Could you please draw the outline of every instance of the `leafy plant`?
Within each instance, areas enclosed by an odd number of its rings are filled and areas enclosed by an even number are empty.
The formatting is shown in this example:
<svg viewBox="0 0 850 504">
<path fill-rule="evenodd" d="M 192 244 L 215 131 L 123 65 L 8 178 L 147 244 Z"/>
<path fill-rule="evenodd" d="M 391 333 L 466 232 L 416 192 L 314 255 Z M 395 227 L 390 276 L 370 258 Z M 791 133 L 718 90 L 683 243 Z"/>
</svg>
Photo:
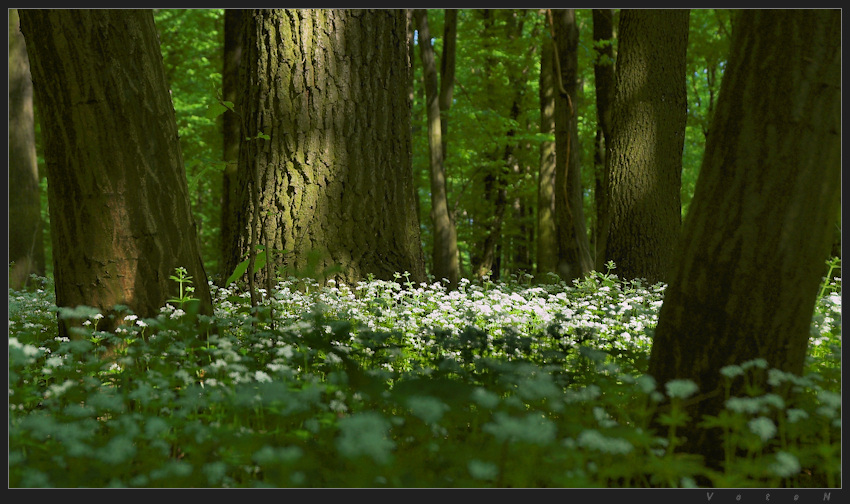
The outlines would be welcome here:
<svg viewBox="0 0 850 504">
<path fill-rule="evenodd" d="M 683 419 L 675 407 L 666 414 L 667 431 L 650 430 L 649 421 L 665 393 L 674 405 L 694 392 L 691 383 L 656 384 L 644 371 L 664 287 L 619 281 L 610 271 L 583 283 L 530 286 L 517 283 L 465 281 L 451 294 L 440 284 L 364 281 L 352 286 L 332 283 L 324 287 L 306 277 L 281 279 L 265 302 L 274 308 L 276 324 L 254 324 L 259 314 L 246 308 L 248 293 L 211 284 L 216 315 L 189 317 L 177 306 L 165 306 L 156 318 L 141 319 L 129 314 L 114 336 L 97 330 L 96 311 L 78 310 L 71 314 L 94 322 L 81 328 L 79 341 L 45 337 L 56 332 L 52 291 L 45 279 L 37 292 L 10 292 L 9 399 L 9 486 L 14 487 L 663 487 L 694 486 L 705 478 L 717 487 L 830 486 L 840 484 L 840 323 L 840 296 L 824 296 L 811 327 L 821 344 L 811 346 L 810 366 L 802 377 L 767 369 L 770 387 L 793 387 L 793 397 L 783 398 L 769 390 L 727 400 L 727 410 L 705 424 L 725 429 L 726 471 L 718 474 L 703 467 L 697 455 L 679 452 L 675 428 Z M 725 380 L 744 380 L 762 364 L 753 361 L 721 370 Z M 117 337 L 126 343 L 121 355 L 106 360 L 95 339 Z M 178 270 L 173 277 L 181 286 L 192 280 Z M 191 297 L 186 287 L 175 300 Z"/>
<path fill-rule="evenodd" d="M 168 278 L 178 283 L 179 289 L 179 295 L 175 298 L 168 299 L 167 302 L 179 304 L 181 310 L 185 304 L 192 301 L 198 301 L 198 299 L 193 297 L 194 288 L 192 285 L 192 277 L 187 274 L 186 268 L 182 267 L 177 267 L 175 270 L 175 275 L 172 275 Z"/>
</svg>

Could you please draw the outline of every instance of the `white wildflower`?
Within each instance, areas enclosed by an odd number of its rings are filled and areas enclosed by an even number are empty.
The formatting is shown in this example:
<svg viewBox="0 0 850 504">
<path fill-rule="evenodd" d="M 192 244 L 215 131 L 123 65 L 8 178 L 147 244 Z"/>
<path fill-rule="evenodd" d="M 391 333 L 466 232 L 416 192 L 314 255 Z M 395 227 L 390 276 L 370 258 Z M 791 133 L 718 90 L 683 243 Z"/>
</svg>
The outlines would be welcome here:
<svg viewBox="0 0 850 504">
<path fill-rule="evenodd" d="M 676 397 L 684 399 L 692 395 L 699 390 L 697 384 L 690 380 L 684 379 L 675 379 L 677 380 L 672 380 L 666 384 L 667 395 L 672 398 Z"/>
<path fill-rule="evenodd" d="M 801 469 L 801 466 L 797 457 L 790 453 L 782 451 L 775 454 L 776 462 L 770 465 L 769 468 L 772 472 L 778 476 L 787 478 L 799 473 Z"/>
<path fill-rule="evenodd" d="M 764 417 L 760 417 L 752 419 L 748 422 L 748 426 L 751 431 L 759 436 L 763 441 L 767 441 L 775 436 L 777 429 L 775 425 L 771 419 Z"/>
</svg>

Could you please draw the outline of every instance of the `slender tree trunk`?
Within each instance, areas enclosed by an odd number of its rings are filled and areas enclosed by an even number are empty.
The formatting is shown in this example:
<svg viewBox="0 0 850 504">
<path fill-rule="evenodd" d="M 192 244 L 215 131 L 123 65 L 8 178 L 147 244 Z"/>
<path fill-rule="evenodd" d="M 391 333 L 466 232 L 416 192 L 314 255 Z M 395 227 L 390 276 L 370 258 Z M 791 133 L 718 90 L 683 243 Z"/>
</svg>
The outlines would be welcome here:
<svg viewBox="0 0 850 504">
<path fill-rule="evenodd" d="M 511 207 L 513 220 L 516 230 L 511 241 L 512 261 L 510 265 L 511 272 L 518 275 L 533 274 L 532 254 L 534 241 L 534 227 L 531 223 L 529 211 L 531 207 L 527 190 L 514 196 Z M 532 171 L 530 167 L 519 162 L 516 156 L 512 159 L 512 170 L 517 180 L 521 180 Z M 520 147 L 530 153 L 532 147 L 526 143 Z M 525 131 L 530 131 L 528 123 L 526 123 Z"/>
<path fill-rule="evenodd" d="M 613 260 L 620 278 L 645 278 L 651 282 L 667 281 L 681 225 L 681 172 L 687 110 L 686 85 L 686 56 L 688 33 L 689 10 L 625 10 L 620 14 L 619 43 L 612 125 L 607 161 L 608 188 L 607 235 L 605 242 L 605 261 Z"/>
<path fill-rule="evenodd" d="M 511 241 L 511 248 L 513 255 L 510 267 L 511 272 L 520 275 L 532 273 L 531 254 L 530 244 L 533 237 L 531 227 L 526 224 L 528 217 L 527 205 L 523 198 L 519 196 L 513 199 L 512 208 L 512 217 L 517 223 L 517 232 Z"/>
<path fill-rule="evenodd" d="M 240 134 L 240 119 L 236 112 L 227 109 L 222 116 L 223 126 L 223 158 L 225 165 L 222 182 L 221 227 L 221 274 L 222 280 L 228 277 L 232 272 L 225 269 L 228 258 L 236 253 L 238 229 L 235 222 L 237 199 L 237 172 L 239 156 Z M 237 106 L 239 102 L 239 73 L 242 54 L 242 22 L 245 11 L 238 9 L 226 9 L 224 16 L 224 49 L 222 79 L 222 99 Z"/>
<path fill-rule="evenodd" d="M 557 272 L 558 254 L 557 229 L 555 219 L 555 175 L 556 165 L 555 160 L 556 150 L 554 141 L 542 141 L 540 147 L 540 163 L 538 175 L 537 252 L 537 274 L 540 279 L 547 273 Z M 549 135 L 555 132 L 555 98 L 556 94 L 554 54 L 552 40 L 548 35 L 542 44 L 539 85 L 540 115 L 540 133 Z"/>
<path fill-rule="evenodd" d="M 717 468 L 723 459 L 721 431 L 695 427 L 704 415 L 719 415 L 728 396 L 746 396 L 742 380 L 733 381 L 727 397 L 719 372 L 722 367 L 758 358 L 765 359 L 769 368 L 802 375 L 816 295 L 829 249 L 840 199 L 841 133 L 841 12 L 837 10 L 742 10 L 734 26 L 730 53 L 695 192 L 683 229 L 676 266 L 670 278 L 654 338 L 648 372 L 662 385 L 673 379 L 691 379 L 699 386 L 700 393 L 686 410 L 693 421 L 676 432 L 688 439 L 681 450 L 704 455 L 709 466 Z M 753 386 L 769 391 L 763 372 L 747 378 Z"/>
<path fill-rule="evenodd" d="M 25 40 L 20 30 L 18 11 L 10 8 L 9 16 L 9 260 L 14 263 L 9 272 L 9 288 L 20 289 L 26 287 L 30 274 L 45 275 L 45 255 L 38 170 L 35 141 L 35 128 L 33 108 L 33 88 Z"/>
<path fill-rule="evenodd" d="M 431 218 L 434 226 L 433 273 L 438 280 L 446 278 L 451 286 L 457 286 L 460 276 L 456 229 L 448 211 L 445 173 L 443 164 L 441 126 L 436 65 L 427 18 L 427 11 L 417 8 L 414 12 L 419 34 L 419 44 L 424 76 L 428 119 L 430 163 L 431 196 L 432 202 Z"/>
<path fill-rule="evenodd" d="M 407 24 L 407 40 L 409 75 L 408 94 L 410 107 L 412 113 L 415 96 L 415 60 L 415 44 L 416 26 L 412 9 L 405 9 L 406 20 Z M 421 212 L 421 200 L 418 188 L 419 186 L 419 174 L 415 170 L 413 175 L 414 185 L 414 192 L 417 218 L 417 222 L 422 223 Z M 413 124 L 411 120 L 411 138 L 413 138 Z"/>
<path fill-rule="evenodd" d="M 608 220 L 607 211 L 608 176 L 605 167 L 607 145 L 610 140 L 612 106 L 614 101 L 615 79 L 614 30 L 614 9 L 592 9 L 593 37 L 596 56 L 594 63 L 594 72 L 596 92 L 596 112 L 597 122 L 594 152 L 595 196 L 596 218 L 594 229 L 595 267 L 597 271 L 605 271 L 605 233 L 602 228 Z"/>
<path fill-rule="evenodd" d="M 457 9 L 445 9 L 444 31 L 443 42 L 443 53 L 440 64 L 440 90 L 439 101 L 441 125 L 441 135 L 442 157 L 445 164 L 447 159 L 448 119 L 448 113 L 452 104 L 455 75 L 457 26 Z"/>
<path fill-rule="evenodd" d="M 482 213 L 474 216 L 475 234 L 478 240 L 470 254 L 473 275 L 480 279 L 486 276 L 497 281 L 501 272 L 495 267 L 497 262 L 497 248 L 501 239 L 501 230 L 506 204 L 506 172 L 499 149 L 495 147 L 480 154 L 483 192 Z M 482 9 L 476 12 L 484 25 L 481 33 L 482 44 L 486 54 L 484 58 L 483 75 L 485 94 L 483 102 L 486 109 L 492 113 L 499 114 L 500 108 L 496 98 L 496 85 L 493 74 L 496 70 L 495 58 L 490 54 L 504 42 L 497 36 L 495 29 L 495 9 Z"/>
<path fill-rule="evenodd" d="M 481 243 L 476 248 L 473 258 L 473 273 L 479 278 L 489 274 L 496 280 L 501 278 L 501 250 L 504 243 L 503 230 L 505 217 L 509 204 L 508 190 L 509 178 L 516 167 L 516 130 L 512 126 L 505 133 L 504 148 L 482 155 L 487 165 L 484 169 L 484 198 L 487 203 L 485 213 L 478 221 L 484 226 Z M 497 101 L 498 70 L 492 57 L 486 58 L 484 73 L 486 98 L 484 103 L 488 110 L 504 117 L 504 113 L 514 122 L 519 118 L 521 101 L 525 84 L 523 80 L 525 76 L 517 65 L 507 65 L 504 70 L 510 86 L 514 91 L 506 111 L 504 102 Z M 485 9 L 481 11 L 484 25 L 484 37 L 488 48 L 502 47 L 521 36 L 524 22 L 524 11 L 516 12 L 510 9 L 505 11 Z M 504 16 L 504 23 L 498 23 L 500 14 Z"/>
<path fill-rule="evenodd" d="M 246 12 L 243 56 L 245 63 L 241 89 L 244 121 L 238 175 L 238 253 L 228 257 L 230 271 L 250 253 L 252 222 L 259 223 L 257 241 L 272 255 L 267 260 L 275 273 L 309 275 L 322 280 L 332 276 L 350 285 L 370 275 L 391 281 L 396 273 L 410 272 L 412 281 L 425 279 L 411 168 L 409 77 L 405 14 L 403 10 L 281 9 Z M 259 180 L 257 203 L 253 199 L 251 184 Z"/>
<path fill-rule="evenodd" d="M 26 37 L 44 137 L 57 306 L 89 305 L 108 313 L 117 304 L 127 305 L 140 317 L 154 317 L 169 297 L 177 297 L 178 285 L 169 278 L 177 267 L 186 267 L 195 288 L 194 297 L 200 298 L 200 311 L 210 314 L 212 310 L 207 278 L 201 261 L 195 223 L 189 207 L 189 196 L 172 103 L 169 97 L 152 11 L 129 10 L 21 10 L 21 29 Z M 99 328 L 108 330 L 120 321 L 107 318 Z M 60 335 L 66 335 L 68 320 L 61 320 Z"/>
<path fill-rule="evenodd" d="M 412 107 L 415 95 L 415 81 L 414 77 L 415 59 L 415 46 L 416 26 L 412 9 L 405 9 L 408 56 L 408 60 L 410 77 L 408 87 L 409 100 Z"/>
<path fill-rule="evenodd" d="M 593 269 L 593 262 L 590 252 L 583 207 L 583 193 L 581 183 L 580 156 L 580 147 L 578 142 L 577 103 L 578 28 L 575 22 L 575 9 L 562 9 L 553 11 L 557 48 L 556 58 L 559 62 L 562 93 L 556 99 L 555 121 L 556 131 L 555 215 L 559 247 L 558 274 L 567 282 L 583 277 Z"/>
</svg>

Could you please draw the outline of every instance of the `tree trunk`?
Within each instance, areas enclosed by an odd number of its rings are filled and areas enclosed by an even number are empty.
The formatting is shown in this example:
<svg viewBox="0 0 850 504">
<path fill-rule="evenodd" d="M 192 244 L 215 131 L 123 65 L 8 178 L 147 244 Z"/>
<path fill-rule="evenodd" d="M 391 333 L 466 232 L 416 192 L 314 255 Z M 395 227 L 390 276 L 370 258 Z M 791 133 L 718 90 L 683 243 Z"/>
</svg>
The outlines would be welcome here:
<svg viewBox="0 0 850 504">
<path fill-rule="evenodd" d="M 557 272 L 568 283 L 575 279 L 583 277 L 593 269 L 593 261 L 591 257 L 584 214 L 580 164 L 580 148 L 578 143 L 577 102 L 578 28 L 575 22 L 575 9 L 561 9 L 553 11 L 557 51 L 555 56 L 560 68 L 559 82 L 561 91 L 556 98 L 555 120 L 556 130 L 555 216 L 559 248 Z"/>
<path fill-rule="evenodd" d="M 416 27 L 412 9 L 405 9 L 405 14 L 407 25 L 407 43 L 409 72 L 408 94 L 410 107 L 412 112 L 415 96 L 416 87 L 415 84 L 415 43 Z M 418 188 L 419 184 L 419 175 L 414 167 L 413 179 L 414 183 L 414 196 L 417 218 L 417 222 L 422 223 L 421 214 L 421 200 Z M 413 125 L 411 121 L 411 140 L 413 137 Z"/>
<path fill-rule="evenodd" d="M 702 394 L 687 411 L 693 422 L 678 432 L 687 438 L 684 451 L 703 454 L 711 467 L 718 467 L 723 458 L 720 432 L 695 428 L 704 415 L 718 415 L 726 398 L 718 371 L 723 367 L 761 357 L 771 368 L 802 375 L 816 295 L 829 249 L 840 199 L 841 127 L 841 12 L 837 10 L 744 10 L 734 24 L 731 50 L 693 199 L 682 232 L 677 261 L 662 305 L 648 369 L 660 385 L 674 379 L 693 379 Z M 745 395 L 740 379 L 732 384 L 730 396 Z M 767 389 L 763 373 L 748 380 L 758 388 Z"/>
<path fill-rule="evenodd" d="M 169 278 L 177 267 L 185 267 L 191 276 L 202 313 L 212 313 L 206 274 L 200 256 L 195 223 L 190 211 L 187 183 L 179 144 L 175 117 L 164 75 L 158 40 L 151 11 L 129 10 L 25 10 L 20 12 L 22 30 L 26 38 L 44 135 L 57 306 L 89 305 L 108 313 L 117 304 L 127 305 L 140 317 L 154 317 L 169 297 L 176 297 L 178 285 Z M 60 325 L 60 336 L 69 333 L 64 323 Z M 108 319 L 100 328 L 109 331 L 112 324 Z"/>
<path fill-rule="evenodd" d="M 479 279 L 486 276 L 494 280 L 500 279 L 500 270 L 495 267 L 498 259 L 497 250 L 501 240 L 501 230 L 507 201 L 506 196 L 506 169 L 497 146 L 490 150 L 479 153 L 482 194 L 482 204 L 479 208 L 480 212 L 473 213 L 474 235 L 477 239 L 470 253 L 472 274 Z M 481 18 L 483 28 L 480 33 L 482 44 L 485 54 L 482 75 L 485 94 L 482 104 L 487 111 L 497 116 L 501 113 L 499 104 L 495 98 L 496 92 L 496 83 L 493 74 L 498 70 L 492 53 L 504 43 L 495 33 L 496 11 L 492 9 L 476 10 L 476 15 Z"/>
<path fill-rule="evenodd" d="M 20 289 L 26 287 L 30 274 L 45 275 L 45 256 L 38 171 L 35 141 L 35 128 L 33 108 L 33 88 L 25 40 L 20 30 L 18 11 L 10 8 L 9 13 L 9 240 L 9 260 L 14 263 L 9 272 L 9 288 Z"/>
<path fill-rule="evenodd" d="M 645 278 L 651 282 L 667 281 L 681 225 L 681 172 L 687 110 L 686 87 L 686 56 L 688 33 L 689 10 L 623 10 L 620 16 L 616 87 L 607 160 L 608 190 L 607 231 L 605 243 L 605 262 L 613 260 L 620 278 Z"/>
<path fill-rule="evenodd" d="M 442 160 L 445 164 L 447 158 L 448 120 L 448 113 L 452 103 L 455 75 L 457 24 L 457 9 L 445 9 L 444 31 L 443 42 L 443 53 L 440 64 L 440 91 L 439 100 L 441 127 Z"/>
<path fill-rule="evenodd" d="M 607 198 L 608 180 L 605 167 L 607 148 L 610 139 L 612 106 L 614 101 L 615 81 L 614 26 L 614 9 L 592 9 L 594 47 L 596 54 L 594 62 L 594 73 L 596 93 L 596 112 L 597 122 L 594 151 L 595 200 L 596 218 L 594 228 L 595 267 L 597 271 L 605 271 L 605 237 L 602 231 L 603 224 L 608 220 L 607 212 L 608 208 Z"/>
<path fill-rule="evenodd" d="M 431 196 L 432 204 L 431 217 L 434 228 L 433 273 L 437 280 L 446 278 L 451 286 L 457 286 L 460 276 L 456 229 L 448 211 L 446 180 L 443 162 L 441 126 L 436 65 L 427 18 L 427 11 L 417 8 L 414 13 L 419 33 L 418 37 L 424 77 L 428 118 Z"/>
<path fill-rule="evenodd" d="M 228 110 L 222 114 L 223 128 L 223 158 L 225 165 L 222 182 L 221 227 L 221 250 L 222 280 L 228 277 L 232 272 L 225 269 L 228 258 L 234 253 L 238 232 L 235 221 L 237 211 L 237 171 L 239 158 L 240 132 L 240 119 L 236 112 Z M 245 11 L 238 9 L 226 9 L 224 16 L 224 48 L 222 78 L 222 99 L 231 103 L 236 107 L 239 101 L 239 74 L 242 51 L 242 22 Z"/>
<path fill-rule="evenodd" d="M 556 150 L 554 141 L 542 141 L 540 147 L 540 163 L 538 175 L 537 252 L 537 274 L 539 280 L 547 273 L 557 272 L 558 254 L 557 229 L 555 219 L 555 160 Z M 540 112 L 540 133 L 548 135 L 554 134 L 555 129 L 555 98 L 556 94 L 554 53 L 552 39 L 546 36 L 542 45 L 540 67 L 539 90 Z"/>
<path fill-rule="evenodd" d="M 298 10 L 257 10 L 246 13 L 243 57 L 246 64 L 241 87 L 244 123 L 241 135 L 237 219 L 239 234 L 236 253 L 229 256 L 230 271 L 249 254 L 254 217 L 260 222 L 257 244 L 270 244 L 269 264 L 277 271 L 286 267 L 286 274 L 312 275 L 322 280 L 332 275 L 331 269 L 340 268 L 334 277 L 351 285 L 371 274 L 380 279 L 393 279 L 395 273 L 409 272 L 411 280 L 422 281 L 425 277 L 412 180 L 406 22 L 404 10 L 362 11 L 314 9 Z M 259 207 L 253 203 L 251 183 L 257 179 Z"/>
</svg>

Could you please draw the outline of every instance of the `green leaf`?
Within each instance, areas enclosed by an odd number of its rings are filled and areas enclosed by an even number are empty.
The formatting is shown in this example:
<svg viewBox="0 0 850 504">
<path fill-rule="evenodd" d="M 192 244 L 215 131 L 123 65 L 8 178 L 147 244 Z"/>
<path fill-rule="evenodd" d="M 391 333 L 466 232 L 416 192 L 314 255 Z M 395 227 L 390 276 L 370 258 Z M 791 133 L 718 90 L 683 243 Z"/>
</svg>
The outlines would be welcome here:
<svg viewBox="0 0 850 504">
<path fill-rule="evenodd" d="M 249 259 L 246 259 L 238 264 L 230 277 L 229 276 L 225 283 L 225 287 L 229 285 L 237 279 L 244 275 L 248 268 L 249 263 Z M 255 273 L 265 266 L 266 262 L 266 252 L 262 251 L 255 256 L 254 270 L 253 273 Z"/>
<path fill-rule="evenodd" d="M 232 103 L 230 107 L 228 107 L 220 103 L 216 102 L 209 105 L 207 110 L 205 116 L 210 119 L 214 119 L 225 112 L 229 108 L 232 110 Z"/>
<path fill-rule="evenodd" d="M 267 252 L 263 251 L 258 253 L 255 257 L 254 269 L 253 273 L 257 274 L 256 273 L 265 266 L 266 262 L 266 253 Z"/>
<path fill-rule="evenodd" d="M 240 278 L 247 271 L 249 260 L 246 259 L 238 264 L 235 269 L 231 276 L 226 280 L 225 285 L 226 286 L 230 285 L 233 282 L 238 278 Z"/>
</svg>

